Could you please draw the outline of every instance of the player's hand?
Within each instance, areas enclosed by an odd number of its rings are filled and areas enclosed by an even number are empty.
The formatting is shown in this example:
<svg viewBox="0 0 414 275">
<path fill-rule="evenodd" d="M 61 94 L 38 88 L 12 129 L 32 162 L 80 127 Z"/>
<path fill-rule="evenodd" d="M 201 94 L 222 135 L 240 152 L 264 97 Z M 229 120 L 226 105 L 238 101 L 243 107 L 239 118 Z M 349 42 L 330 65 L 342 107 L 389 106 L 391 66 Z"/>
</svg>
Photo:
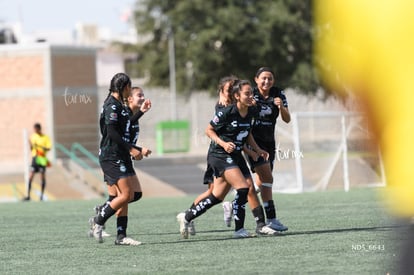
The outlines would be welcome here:
<svg viewBox="0 0 414 275">
<path fill-rule="evenodd" d="M 226 142 L 224 145 L 223 149 L 228 153 L 232 153 L 236 148 L 236 145 L 232 142 Z"/>
<path fill-rule="evenodd" d="M 282 105 L 282 99 L 280 97 L 276 97 L 275 99 L 274 97 L 274 105 L 275 105 L 280 108 Z"/>
<path fill-rule="evenodd" d="M 142 151 L 143 156 L 147 157 L 153 152 L 149 149 L 144 147 L 143 146 Z"/>
<path fill-rule="evenodd" d="M 132 149 L 131 147 L 130 154 L 132 159 L 136 160 L 140 160 L 144 157 L 143 156 L 142 152 L 137 149 L 133 147 Z"/>
<path fill-rule="evenodd" d="M 261 149 L 257 151 L 258 156 L 263 158 L 267 161 L 269 158 L 269 154 L 268 152 Z"/>
<path fill-rule="evenodd" d="M 145 113 L 146 112 L 151 109 L 152 105 L 152 104 L 150 99 L 146 99 L 143 103 L 140 108 L 141 112 Z"/>
</svg>

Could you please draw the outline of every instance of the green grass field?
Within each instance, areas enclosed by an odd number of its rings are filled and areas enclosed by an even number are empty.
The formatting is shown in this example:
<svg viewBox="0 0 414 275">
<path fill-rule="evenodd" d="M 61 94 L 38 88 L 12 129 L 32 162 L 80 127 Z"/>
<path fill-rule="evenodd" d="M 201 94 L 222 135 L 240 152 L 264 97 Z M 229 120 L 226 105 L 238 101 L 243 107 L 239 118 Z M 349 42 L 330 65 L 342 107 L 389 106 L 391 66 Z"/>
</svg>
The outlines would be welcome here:
<svg viewBox="0 0 414 275">
<path fill-rule="evenodd" d="M 178 226 L 175 215 L 189 206 L 194 196 L 175 198 L 144 198 L 131 206 L 128 231 L 130 236 L 143 242 L 142 246 L 134 247 L 114 246 L 114 237 L 107 238 L 103 244 L 99 244 L 93 239 L 87 237 L 88 219 L 93 213 L 92 207 L 104 200 L 4 203 L 0 205 L 1 248 L 0 253 L 0 274 L 225 274 L 286 274 L 396 274 L 399 254 L 399 246 L 406 238 L 404 226 L 398 226 L 395 220 L 388 217 L 383 205 L 378 199 L 377 189 L 354 189 L 347 193 L 339 191 L 297 194 L 276 194 L 279 219 L 289 227 L 289 231 L 282 236 L 232 240 L 232 228 L 225 227 L 220 204 L 211 209 L 203 216 L 196 220 L 197 235 L 182 241 L 178 232 Z M 250 210 L 247 210 L 246 228 L 253 232 L 255 225 Z M 107 232 L 115 233 L 115 220 L 113 216 L 107 223 Z"/>
</svg>

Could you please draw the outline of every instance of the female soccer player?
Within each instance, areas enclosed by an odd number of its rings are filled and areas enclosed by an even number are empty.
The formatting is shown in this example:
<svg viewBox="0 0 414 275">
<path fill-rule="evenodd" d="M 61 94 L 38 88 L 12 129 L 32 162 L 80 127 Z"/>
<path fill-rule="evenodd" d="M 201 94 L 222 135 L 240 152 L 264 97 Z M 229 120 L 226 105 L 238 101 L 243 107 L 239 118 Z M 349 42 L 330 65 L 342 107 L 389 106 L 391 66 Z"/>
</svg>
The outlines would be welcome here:
<svg viewBox="0 0 414 275">
<path fill-rule="evenodd" d="M 233 84 L 238 78 L 234 76 L 226 76 L 221 78 L 218 85 L 218 100 L 215 106 L 215 112 L 218 113 L 222 109 L 226 107 L 232 103 L 231 89 Z M 197 204 L 203 199 L 209 196 L 212 192 L 214 184 L 213 175 L 213 170 L 208 163 L 203 179 L 203 184 L 207 185 L 207 190 L 198 196 L 190 207 L 191 207 Z M 231 208 L 229 202 L 225 202 L 223 205 L 224 211 L 225 209 L 224 220 L 230 228 L 231 218 Z M 193 220 L 189 224 L 189 232 L 192 236 L 196 234 L 195 227 Z M 185 215 L 185 213 L 181 213 L 177 215 L 177 219 L 180 220 L 180 216 Z"/>
<path fill-rule="evenodd" d="M 260 235 L 277 235 L 276 231 L 266 225 L 263 208 L 261 205 L 251 177 L 247 178 L 249 186 L 248 202 L 256 222 L 256 233 Z M 234 76 L 226 76 L 221 79 L 219 83 L 218 90 L 219 99 L 215 107 L 215 112 L 217 113 L 234 102 L 231 93 L 233 85 L 238 79 Z M 196 198 L 190 208 L 198 203 L 203 199 L 209 196 L 212 192 L 214 184 L 213 175 L 214 171 L 208 162 L 204 177 L 204 184 L 208 184 L 208 189 Z M 223 202 L 224 220 L 227 226 L 230 227 L 232 218 L 232 203 L 227 201 Z M 254 159 L 259 158 L 258 154 L 244 145 L 243 150 L 244 153 Z M 194 221 L 191 221 L 188 226 L 189 235 L 195 235 L 195 228 Z M 177 214 L 177 220 L 180 221 L 185 213 L 184 212 Z"/>
<path fill-rule="evenodd" d="M 275 82 L 274 74 L 271 68 L 267 67 L 260 67 L 256 73 L 255 78 L 256 86 L 253 90 L 254 98 L 259 109 L 259 115 L 252 129 L 252 134 L 259 147 L 269 153 L 269 159 L 259 158 L 257 161 L 250 157 L 249 161 L 252 171 L 256 173 L 256 183 L 260 189 L 264 208 L 267 218 L 268 226 L 277 231 L 285 231 L 289 228 L 285 226 L 276 218 L 276 210 L 272 196 L 273 177 L 272 172 L 274 164 L 276 146 L 275 135 L 275 125 L 279 114 L 284 122 L 290 123 L 290 114 L 286 97 L 281 89 L 273 86 Z"/>
<path fill-rule="evenodd" d="M 246 142 L 261 156 L 267 158 L 268 154 L 257 146 L 250 132 L 254 119 L 255 113 L 254 108 L 250 108 L 253 104 L 253 98 L 252 89 L 249 81 L 242 80 L 233 85 L 232 94 L 236 102 L 217 112 L 206 129 L 206 134 L 212 141 L 210 144 L 207 161 L 213 170 L 214 176 L 214 183 L 212 192 L 210 195 L 188 209 L 185 214 L 177 217 L 180 223 L 180 232 L 183 238 L 188 238 L 188 226 L 191 221 L 204 213 L 213 206 L 223 201 L 223 200 L 232 186 L 236 191 L 235 199 L 233 202 L 233 212 L 235 223 L 235 230 L 234 237 L 239 238 L 252 237 L 244 228 L 245 212 L 245 207 L 249 190 L 249 184 L 247 179 L 251 178 L 249 170 L 241 152 Z"/>
<path fill-rule="evenodd" d="M 130 123 L 128 129 L 123 136 L 124 140 L 128 141 L 139 150 L 141 150 L 141 155 L 135 160 L 139 160 L 143 157 L 147 157 L 152 153 L 149 148 L 135 146 L 138 140 L 140 127 L 139 126 L 139 118 L 151 108 L 151 101 L 145 98 L 142 88 L 138 87 L 132 87 L 131 92 L 127 99 L 127 110 L 130 116 Z M 128 216 L 125 215 L 125 211 L 121 209 L 117 211 L 117 239 L 123 239 L 122 244 L 127 244 L 127 241 L 131 238 L 123 238 L 126 234 L 126 230 L 128 222 Z M 131 184 L 130 203 L 138 201 L 142 196 L 142 189 L 138 178 L 136 174 L 129 177 L 129 181 Z M 117 189 L 113 186 L 108 186 L 108 200 L 102 205 L 97 205 L 94 209 L 97 215 L 104 205 L 114 199 L 117 195 Z M 102 235 L 104 237 L 111 236 L 103 230 Z M 123 212 L 124 216 L 119 216 L 118 212 Z"/>
<path fill-rule="evenodd" d="M 110 85 L 109 93 L 104 103 L 100 117 L 100 128 L 102 137 L 100 143 L 99 158 L 100 164 L 104 174 L 104 180 L 109 186 L 109 190 L 116 189 L 116 197 L 112 199 L 109 203 L 105 203 L 98 215 L 93 218 L 92 223 L 92 234 L 99 242 L 103 242 L 102 233 L 103 227 L 108 219 L 116 213 L 118 217 L 127 216 L 128 206 L 132 192 L 131 189 L 132 184 L 131 179 L 135 174 L 132 162 L 131 157 L 137 159 L 142 158 L 141 151 L 130 144 L 129 140 L 124 140 L 125 133 L 129 131 L 130 117 L 123 105 L 124 101 L 131 92 L 131 80 L 125 73 L 118 73 L 112 79 Z M 125 235 L 119 234 L 114 244 L 127 245 L 139 245 L 139 242 L 127 237 L 125 232 Z"/>
</svg>

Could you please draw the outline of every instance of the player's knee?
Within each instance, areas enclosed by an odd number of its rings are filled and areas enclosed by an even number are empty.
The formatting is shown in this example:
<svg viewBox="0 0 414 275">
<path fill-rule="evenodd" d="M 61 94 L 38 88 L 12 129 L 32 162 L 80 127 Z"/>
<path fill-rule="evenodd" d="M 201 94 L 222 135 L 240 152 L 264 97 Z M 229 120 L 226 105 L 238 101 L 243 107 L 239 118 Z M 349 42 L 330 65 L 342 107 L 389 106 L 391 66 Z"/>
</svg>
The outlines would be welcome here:
<svg viewBox="0 0 414 275">
<path fill-rule="evenodd" d="M 141 199 L 142 197 L 142 192 L 134 192 L 134 195 L 131 201 L 130 202 L 130 203 L 135 202 Z"/>
</svg>

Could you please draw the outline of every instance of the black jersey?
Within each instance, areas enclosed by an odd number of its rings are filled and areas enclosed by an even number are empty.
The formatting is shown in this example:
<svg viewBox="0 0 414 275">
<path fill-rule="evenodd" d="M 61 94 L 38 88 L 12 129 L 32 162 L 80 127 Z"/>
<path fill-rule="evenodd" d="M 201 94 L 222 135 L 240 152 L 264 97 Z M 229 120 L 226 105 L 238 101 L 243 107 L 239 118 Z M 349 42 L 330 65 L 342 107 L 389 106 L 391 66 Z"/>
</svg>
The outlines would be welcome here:
<svg viewBox="0 0 414 275">
<path fill-rule="evenodd" d="M 275 143 L 275 138 L 274 136 L 276 121 L 279 114 L 279 109 L 274 103 L 274 98 L 278 97 L 282 99 L 283 105 L 284 107 L 288 107 L 287 99 L 282 89 L 276 87 L 272 87 L 269 92 L 269 96 L 265 99 L 260 93 L 256 86 L 253 90 L 254 95 L 254 99 L 257 103 L 259 113 L 254 125 L 252 131 L 253 136 L 258 145 L 265 143 Z"/>
<path fill-rule="evenodd" d="M 108 125 L 112 125 L 115 126 L 117 132 L 124 142 L 129 143 L 129 136 L 128 136 L 130 124 L 129 116 L 128 112 L 124 106 L 116 99 L 112 95 L 104 102 L 100 116 L 100 129 L 102 137 L 101 138 L 99 154 L 99 161 L 116 160 L 128 160 L 130 156 L 129 152 L 126 147 L 113 141 L 108 135 Z"/>
<path fill-rule="evenodd" d="M 128 133 L 126 133 L 125 138 L 125 140 L 133 145 L 134 145 L 137 143 L 139 136 L 140 127 L 139 126 L 139 120 L 137 119 L 134 121 L 130 121 L 130 124 L 128 129 Z M 133 116 L 133 112 L 132 111 L 128 106 L 127 110 L 130 118 Z"/>
<path fill-rule="evenodd" d="M 249 106 L 249 111 L 245 117 L 241 117 L 238 110 L 237 105 L 233 104 L 223 108 L 218 108 L 216 114 L 209 124 L 213 127 L 219 138 L 226 142 L 232 142 L 237 146 L 232 154 L 240 154 L 246 141 L 254 122 L 254 118 L 256 114 L 255 108 L 250 108 Z M 213 141 L 210 143 L 209 152 L 210 155 L 219 156 L 228 155 L 228 153 L 219 145 Z"/>
</svg>

